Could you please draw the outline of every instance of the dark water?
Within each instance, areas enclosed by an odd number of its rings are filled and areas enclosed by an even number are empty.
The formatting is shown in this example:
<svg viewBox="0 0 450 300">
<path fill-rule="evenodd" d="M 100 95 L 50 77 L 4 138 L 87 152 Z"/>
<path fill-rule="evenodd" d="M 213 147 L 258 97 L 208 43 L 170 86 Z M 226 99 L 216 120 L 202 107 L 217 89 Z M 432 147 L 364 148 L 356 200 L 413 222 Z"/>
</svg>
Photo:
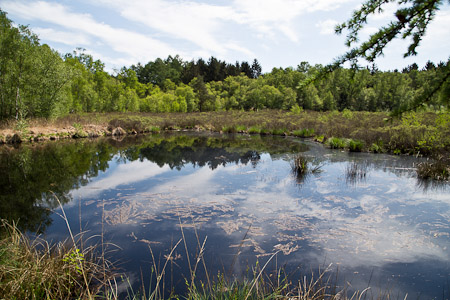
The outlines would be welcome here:
<svg viewBox="0 0 450 300">
<path fill-rule="evenodd" d="M 155 263 L 163 265 L 172 247 L 185 235 L 186 247 L 183 242 L 178 245 L 166 270 L 166 285 L 182 292 L 189 275 L 189 263 L 194 266 L 196 256 L 204 242 L 207 273 L 216 275 L 218 271 L 242 277 L 258 261 L 264 264 L 274 252 L 279 252 L 267 267 L 269 271 L 283 265 L 288 272 L 307 274 L 331 265 L 331 269 L 338 272 L 339 288 L 363 289 L 370 285 L 369 296 L 389 292 L 392 298 L 425 299 L 448 299 L 450 295 L 450 189 L 448 185 L 420 182 L 415 177 L 414 167 L 418 160 L 410 157 L 350 153 L 326 149 L 315 143 L 292 138 L 249 136 L 232 136 L 184 134 L 127 138 L 122 141 L 109 139 L 23 146 L 18 149 L 1 147 L 0 182 L 0 217 L 19 221 L 19 226 L 31 233 L 43 233 L 48 240 L 57 241 L 67 238 L 68 232 L 55 196 L 62 202 L 73 231 L 84 231 L 97 243 L 103 227 L 104 239 L 112 244 L 108 246 L 111 259 L 118 261 L 134 287 L 151 282 L 152 250 Z M 322 171 L 299 178 L 291 172 L 292 158 L 299 153 L 307 157 Z M 198 268 L 198 278 L 205 278 L 205 268 L 201 264 Z M 352 166 L 358 171 L 355 177 L 350 172 Z"/>
</svg>

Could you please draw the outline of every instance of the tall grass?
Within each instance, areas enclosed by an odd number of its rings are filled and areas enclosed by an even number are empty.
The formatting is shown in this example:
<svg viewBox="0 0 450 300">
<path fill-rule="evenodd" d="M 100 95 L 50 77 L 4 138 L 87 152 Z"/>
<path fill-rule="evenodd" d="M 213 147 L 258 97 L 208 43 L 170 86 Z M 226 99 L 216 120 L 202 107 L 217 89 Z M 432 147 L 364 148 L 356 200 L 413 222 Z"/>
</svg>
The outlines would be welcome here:
<svg viewBox="0 0 450 300">
<path fill-rule="evenodd" d="M 321 172 L 322 165 L 320 164 L 309 161 L 306 157 L 300 154 L 297 154 L 293 159 L 291 162 L 291 171 L 293 175 L 297 181 L 297 183 L 303 183 L 309 174 L 313 174 Z"/>
<path fill-rule="evenodd" d="M 122 280 L 128 285 L 128 290 L 123 294 L 119 294 L 115 278 L 119 274 L 112 272 L 111 264 L 105 264 L 104 257 L 95 256 L 97 248 L 93 247 L 83 249 L 76 245 L 66 246 L 71 243 L 59 243 L 53 246 L 42 239 L 31 239 L 22 234 L 15 225 L 2 221 L 3 236 L 0 242 L 0 298 L 11 299 L 116 299 L 139 300 L 182 299 L 202 300 L 217 299 L 285 299 L 314 300 L 363 299 L 366 295 L 366 290 L 349 293 L 346 288 L 337 285 L 337 277 L 330 266 L 308 276 L 295 277 L 291 274 L 287 274 L 283 268 L 276 268 L 270 272 L 268 267 L 280 251 L 274 253 L 262 263 L 257 262 L 244 278 L 240 279 L 220 273 L 213 275 L 208 270 L 204 255 L 206 251 L 207 237 L 201 240 L 193 223 L 197 244 L 197 252 L 192 260 L 187 244 L 182 225 L 181 227 L 181 237 L 166 256 L 163 264 L 157 264 L 153 250 L 149 244 L 149 250 L 153 266 L 150 271 L 156 283 L 147 292 L 144 287 L 135 291 L 126 277 Z M 172 292 L 167 293 L 165 285 L 168 269 L 175 255 L 175 251 L 181 247 L 185 249 L 190 273 L 185 282 L 187 293 L 178 296 Z M 202 267 L 206 278 L 200 281 L 197 275 Z M 238 248 L 235 258 L 241 253 Z"/>
<path fill-rule="evenodd" d="M 366 163 L 362 163 L 352 162 L 346 166 L 346 172 L 345 170 L 346 178 L 346 182 L 351 184 L 355 184 L 362 181 L 366 178 L 368 171 L 368 166 Z"/>
<path fill-rule="evenodd" d="M 450 159 L 442 157 L 438 157 L 437 159 L 419 163 L 417 166 L 417 175 L 419 179 L 424 180 L 431 180 L 429 179 L 443 181 L 449 180 L 450 176 Z"/>
<path fill-rule="evenodd" d="M 73 244 L 70 240 L 52 245 L 40 237 L 30 238 L 22 233 L 17 227 L 15 223 L 11 224 L 2 219 L 0 226 L 2 235 L 0 242 L 0 299 L 91 299 L 96 295 L 103 293 L 106 286 L 110 290 L 109 281 L 113 278 L 110 270 L 105 271 L 105 266 L 109 267 L 109 262 L 104 263 L 99 255 L 95 247 L 81 248 L 80 244 Z"/>
</svg>

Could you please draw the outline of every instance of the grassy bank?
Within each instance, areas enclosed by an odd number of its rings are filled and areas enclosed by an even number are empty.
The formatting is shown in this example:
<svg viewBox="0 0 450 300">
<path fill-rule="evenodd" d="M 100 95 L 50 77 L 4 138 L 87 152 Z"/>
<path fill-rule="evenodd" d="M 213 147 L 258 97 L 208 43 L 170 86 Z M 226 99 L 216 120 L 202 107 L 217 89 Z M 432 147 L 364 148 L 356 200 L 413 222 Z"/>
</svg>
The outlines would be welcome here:
<svg viewBox="0 0 450 300">
<path fill-rule="evenodd" d="M 429 170 L 434 164 L 424 165 L 424 178 L 449 179 L 450 151 L 450 113 L 407 113 L 400 119 L 390 119 L 387 113 L 379 112 L 354 112 L 346 110 L 342 112 L 322 112 L 308 111 L 298 113 L 276 110 L 265 110 L 256 112 L 233 111 L 223 112 L 173 113 L 109 113 L 73 114 L 55 120 L 35 119 L 24 121 L 10 121 L 0 125 L 0 143 L 13 143 L 71 138 L 81 138 L 131 134 L 154 133 L 169 130 L 188 130 L 254 134 L 292 136 L 304 138 L 312 138 L 332 148 L 361 152 L 421 155 L 431 157 L 438 161 L 440 167 L 435 176 Z"/>
<path fill-rule="evenodd" d="M 187 113 L 115 113 L 72 115 L 53 120 L 36 119 L 27 121 L 11 121 L 0 125 L 0 142 L 9 142 L 14 134 L 18 134 L 22 141 L 28 141 L 74 137 L 91 137 L 116 134 L 134 134 L 167 130 L 205 130 L 219 132 L 261 134 L 290 135 L 301 137 L 315 137 L 320 141 L 325 141 L 331 138 L 347 139 L 341 147 L 357 151 L 390 152 L 396 153 L 427 154 L 450 152 L 450 113 L 412 113 L 404 115 L 402 119 L 396 119 L 388 120 L 387 113 L 353 112 L 349 111 L 339 112 L 317 112 L 311 111 L 295 114 L 290 112 L 273 110 L 266 110 L 257 112 L 231 111 L 227 112 Z M 113 132 L 117 127 L 121 127 L 126 132 Z"/>
</svg>

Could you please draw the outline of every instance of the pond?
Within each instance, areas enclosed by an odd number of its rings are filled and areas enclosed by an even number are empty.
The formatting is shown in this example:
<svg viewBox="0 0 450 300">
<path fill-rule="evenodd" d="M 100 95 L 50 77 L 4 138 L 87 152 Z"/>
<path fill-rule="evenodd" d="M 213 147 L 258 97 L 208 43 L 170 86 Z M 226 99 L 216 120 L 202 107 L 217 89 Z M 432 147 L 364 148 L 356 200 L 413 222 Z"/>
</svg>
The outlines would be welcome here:
<svg viewBox="0 0 450 300">
<path fill-rule="evenodd" d="M 110 259 L 117 262 L 133 287 L 147 286 L 153 279 L 151 269 L 154 264 L 161 268 L 173 247 L 182 240 L 174 250 L 165 274 L 165 285 L 181 293 L 189 276 L 189 265 L 193 266 L 203 245 L 206 264 L 198 267 L 198 278 L 204 280 L 207 274 L 224 273 L 242 277 L 258 262 L 262 265 L 276 253 L 266 270 L 271 271 L 281 267 L 292 276 L 293 281 L 329 266 L 337 275 L 337 287 L 361 290 L 371 286 L 369 297 L 389 292 L 392 297 L 415 299 L 448 299 L 450 295 L 450 186 L 418 181 L 413 167 L 421 160 L 413 157 L 361 153 L 351 153 L 328 149 L 315 142 L 288 137 L 183 133 L 126 137 L 122 140 L 106 139 L 53 142 L 22 146 L 16 149 L 4 147 L 0 149 L 0 217 L 17 221 L 20 227 L 30 233 L 39 233 L 54 243 L 68 238 L 68 230 L 61 216 L 60 200 L 74 234 L 83 231 L 96 244 L 102 236 Z M 300 154 L 309 161 L 310 169 L 318 169 L 301 177 L 292 172 L 292 160 Z"/>
</svg>

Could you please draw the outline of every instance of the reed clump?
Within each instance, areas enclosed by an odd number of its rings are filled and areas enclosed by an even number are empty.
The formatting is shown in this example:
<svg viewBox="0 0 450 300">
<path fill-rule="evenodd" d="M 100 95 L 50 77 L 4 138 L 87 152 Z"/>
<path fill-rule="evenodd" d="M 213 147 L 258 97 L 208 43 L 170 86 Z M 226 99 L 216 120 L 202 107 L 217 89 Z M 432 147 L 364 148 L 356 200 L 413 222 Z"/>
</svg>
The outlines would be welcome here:
<svg viewBox="0 0 450 300">
<path fill-rule="evenodd" d="M 111 272 L 105 269 L 105 265 L 101 258 L 96 255 L 95 247 L 82 248 L 78 245 L 74 245 L 70 243 L 60 243 L 52 245 L 43 239 L 38 237 L 32 239 L 23 234 L 14 223 L 11 224 L 1 219 L 0 228 L 1 235 L 0 244 L 0 299 L 91 299 L 102 291 L 107 285 L 108 279 L 111 279 Z"/>
<path fill-rule="evenodd" d="M 316 174 L 321 172 L 322 170 L 322 166 L 321 164 L 314 161 L 310 161 L 308 158 L 301 154 L 297 154 L 293 159 L 291 162 L 291 171 L 293 175 L 297 181 L 297 183 L 303 183 L 309 174 Z"/>
<path fill-rule="evenodd" d="M 450 176 L 450 159 L 445 159 L 441 157 L 433 161 L 428 161 L 419 163 L 416 170 L 418 178 L 422 180 L 433 180 L 444 181 L 449 180 Z"/>
<path fill-rule="evenodd" d="M 346 172 L 345 170 L 346 178 L 346 182 L 351 184 L 355 184 L 358 182 L 362 181 L 366 178 L 368 171 L 368 166 L 366 163 L 362 163 L 352 162 L 346 166 Z"/>
</svg>

